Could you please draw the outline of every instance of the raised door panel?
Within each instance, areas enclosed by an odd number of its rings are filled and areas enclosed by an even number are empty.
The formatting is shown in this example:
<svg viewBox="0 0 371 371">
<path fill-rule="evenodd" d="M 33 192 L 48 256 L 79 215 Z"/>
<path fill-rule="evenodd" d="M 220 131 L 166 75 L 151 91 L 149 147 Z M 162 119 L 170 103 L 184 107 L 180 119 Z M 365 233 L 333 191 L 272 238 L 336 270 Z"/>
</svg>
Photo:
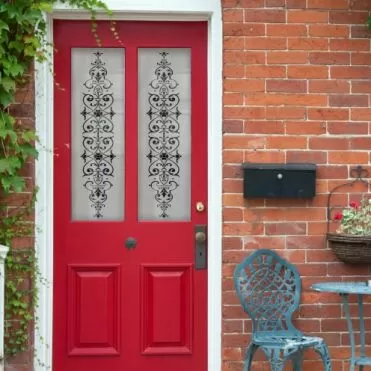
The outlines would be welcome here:
<svg viewBox="0 0 371 371">
<path fill-rule="evenodd" d="M 68 290 L 68 343 L 69 355 L 74 356 L 101 355 L 114 355 L 119 354 L 119 330 L 120 326 L 119 321 L 119 265 L 107 266 L 79 266 L 69 265 Z"/>
<path fill-rule="evenodd" d="M 192 306 L 191 302 L 192 292 L 192 265 L 186 265 L 178 266 L 170 265 L 163 265 L 159 266 L 142 266 L 142 334 L 143 354 L 151 355 L 192 354 Z"/>
</svg>

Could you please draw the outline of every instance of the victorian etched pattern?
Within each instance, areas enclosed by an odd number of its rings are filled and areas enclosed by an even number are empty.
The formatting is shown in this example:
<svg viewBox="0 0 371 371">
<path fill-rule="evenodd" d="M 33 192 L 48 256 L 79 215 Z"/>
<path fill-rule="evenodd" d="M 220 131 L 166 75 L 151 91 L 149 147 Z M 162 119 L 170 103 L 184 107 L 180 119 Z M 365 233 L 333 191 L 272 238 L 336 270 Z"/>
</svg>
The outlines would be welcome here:
<svg viewBox="0 0 371 371">
<path fill-rule="evenodd" d="M 157 64 L 155 71 L 156 78 L 149 83 L 149 109 L 147 113 L 149 117 L 149 153 L 146 155 L 149 160 L 149 177 L 152 181 L 149 185 L 154 192 L 154 197 L 161 211 L 159 215 L 160 218 L 169 218 L 169 210 L 174 197 L 174 192 L 179 186 L 179 172 L 180 174 L 179 161 L 181 157 L 178 151 L 180 143 L 179 138 L 180 134 L 179 130 L 180 126 L 178 119 L 181 114 L 178 107 L 180 102 L 179 94 L 176 90 L 179 86 L 178 82 L 173 79 L 173 70 L 168 59 L 169 53 L 164 52 L 160 53 L 161 59 Z"/>
<path fill-rule="evenodd" d="M 84 182 L 83 186 L 89 193 L 89 199 L 94 213 L 93 218 L 103 218 L 103 209 L 108 197 L 107 193 L 113 186 L 113 179 L 114 173 L 113 160 L 115 156 L 113 152 L 114 140 L 114 128 L 113 117 L 115 113 L 113 110 L 114 97 L 110 90 L 112 83 L 107 77 L 107 68 L 101 58 L 103 54 L 101 51 L 93 52 L 94 58 L 89 73 L 90 78 L 82 85 L 86 88 L 82 98 L 83 109 L 81 113 L 83 118 L 82 129 L 82 140 L 83 152 L 81 156 L 84 162 L 83 169 L 82 168 Z"/>
</svg>

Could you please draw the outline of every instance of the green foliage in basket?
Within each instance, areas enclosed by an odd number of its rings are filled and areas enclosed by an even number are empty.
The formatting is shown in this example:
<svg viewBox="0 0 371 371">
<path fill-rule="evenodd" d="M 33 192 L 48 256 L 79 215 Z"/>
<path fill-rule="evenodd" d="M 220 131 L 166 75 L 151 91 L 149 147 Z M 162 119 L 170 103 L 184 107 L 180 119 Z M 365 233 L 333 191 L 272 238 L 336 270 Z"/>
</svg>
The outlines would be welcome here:
<svg viewBox="0 0 371 371">
<path fill-rule="evenodd" d="M 335 220 L 339 221 L 339 226 L 337 230 L 338 233 L 346 234 L 363 236 L 367 235 L 371 235 L 371 200 L 365 198 L 358 202 L 351 202 L 348 207 L 344 208 L 341 212 L 336 213 Z"/>
</svg>

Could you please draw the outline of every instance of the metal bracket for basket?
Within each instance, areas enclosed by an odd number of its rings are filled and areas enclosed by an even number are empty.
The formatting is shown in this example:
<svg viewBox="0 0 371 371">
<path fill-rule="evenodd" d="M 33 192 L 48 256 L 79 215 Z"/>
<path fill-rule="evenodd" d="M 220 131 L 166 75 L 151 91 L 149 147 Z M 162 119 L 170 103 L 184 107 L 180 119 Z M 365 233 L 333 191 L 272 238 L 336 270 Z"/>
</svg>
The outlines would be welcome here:
<svg viewBox="0 0 371 371">
<path fill-rule="evenodd" d="M 340 188 L 341 188 L 348 185 L 352 185 L 358 182 L 360 182 L 366 185 L 370 185 L 371 183 L 364 179 L 369 177 L 369 173 L 367 169 L 363 168 L 361 165 L 357 165 L 356 167 L 350 170 L 350 177 L 355 179 L 336 186 L 329 192 L 327 200 L 327 233 L 329 233 L 331 217 L 331 198 L 334 192 Z"/>
</svg>

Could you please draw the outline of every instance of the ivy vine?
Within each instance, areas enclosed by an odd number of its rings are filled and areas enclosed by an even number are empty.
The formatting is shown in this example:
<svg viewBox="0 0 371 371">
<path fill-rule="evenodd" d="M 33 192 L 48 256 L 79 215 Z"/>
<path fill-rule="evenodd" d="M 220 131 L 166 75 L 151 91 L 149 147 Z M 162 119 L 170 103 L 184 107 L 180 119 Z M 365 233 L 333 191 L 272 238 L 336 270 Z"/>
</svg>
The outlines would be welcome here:
<svg viewBox="0 0 371 371">
<path fill-rule="evenodd" d="M 31 74 L 34 61 L 47 63 L 51 55 L 51 47 L 46 40 L 46 29 L 45 12 L 51 12 L 57 0 L 0 0 L 0 216 L 0 243 L 11 247 L 6 260 L 5 317 L 5 357 L 9 357 L 30 348 L 32 342 L 29 336 L 34 317 L 34 311 L 37 300 L 37 283 L 39 279 L 35 256 L 34 241 L 35 226 L 32 220 L 36 191 L 29 190 L 21 171 L 28 162 L 31 162 L 39 156 L 34 144 L 38 139 L 33 127 L 17 118 L 17 108 L 16 91 L 25 87 L 32 81 Z M 96 15 L 98 10 L 102 10 L 111 15 L 111 13 L 103 1 L 97 0 L 59 0 L 60 3 L 87 10 L 91 15 L 91 29 L 99 46 L 100 40 L 97 31 Z M 12 207 L 13 202 L 31 194 L 23 204 Z M 113 21 L 111 29 L 115 38 L 119 40 Z"/>
</svg>

